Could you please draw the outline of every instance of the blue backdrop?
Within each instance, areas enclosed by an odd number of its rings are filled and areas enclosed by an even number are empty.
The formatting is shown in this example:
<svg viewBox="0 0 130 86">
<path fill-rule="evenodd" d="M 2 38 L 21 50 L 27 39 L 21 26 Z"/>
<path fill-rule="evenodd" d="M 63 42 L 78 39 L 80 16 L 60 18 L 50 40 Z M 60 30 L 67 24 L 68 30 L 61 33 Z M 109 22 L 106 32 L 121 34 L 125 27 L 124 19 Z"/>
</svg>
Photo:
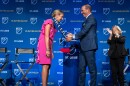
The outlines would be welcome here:
<svg viewBox="0 0 130 86">
<path fill-rule="evenodd" d="M 51 18 L 51 14 L 53 10 L 57 9 L 61 9 L 65 13 L 64 18 L 61 24 L 64 30 L 70 32 L 74 33 L 74 34 L 80 31 L 81 26 L 84 19 L 81 14 L 80 11 L 81 6 L 85 4 L 89 4 L 91 5 L 93 10 L 92 11 L 93 14 L 97 20 L 98 24 L 97 35 L 98 33 L 98 44 L 99 48 L 97 52 L 96 53 L 96 60 L 98 71 L 98 73 L 97 78 L 98 76 L 97 85 L 100 86 L 110 86 L 111 82 L 109 63 L 109 58 L 107 55 L 108 49 L 109 47 L 106 40 L 108 39 L 109 35 L 109 34 L 106 30 L 106 28 L 110 28 L 114 25 L 118 25 L 122 28 L 123 32 L 123 35 L 127 36 L 126 37 L 126 48 L 130 48 L 130 43 L 129 38 L 130 28 L 129 30 L 130 24 L 130 5 L 129 7 L 130 1 L 128 0 L 0 0 L 0 38 L 1 42 L 0 43 L 0 47 L 7 47 L 8 50 L 10 63 L 9 63 L 7 68 L 6 69 L 2 71 L 1 75 L 5 80 L 9 86 L 13 85 L 22 75 L 15 64 L 13 63 L 15 55 L 15 49 L 16 47 L 23 48 L 35 48 L 36 50 L 37 44 L 37 43 L 41 28 L 42 24 L 46 19 Z M 74 44 L 78 45 L 78 41 L 68 42 L 70 43 L 65 43 L 65 39 L 62 36 L 59 31 L 58 31 L 55 36 L 54 43 L 54 57 L 49 75 L 49 79 L 48 84 L 50 86 L 76 86 L 77 80 L 77 71 L 78 53 L 78 49 L 74 48 L 72 52 L 68 54 L 64 54 L 58 50 L 63 47 L 69 47 Z M 35 64 L 27 76 L 35 86 L 40 86 L 41 84 L 41 66 L 37 64 Z M 127 82 L 126 86 L 129 84 L 130 80 L 130 72 L 129 68 L 128 68 L 125 73 L 125 78 Z M 86 86 L 89 86 L 90 79 L 89 74 L 87 68 Z M 28 57 L 29 56 L 25 56 L 27 61 L 32 61 L 32 58 Z M 27 65 L 22 65 L 23 70 L 27 69 Z M 0 59 L 0 61 L 3 61 L 3 58 L 1 54 Z M 125 65 L 126 65 L 128 61 L 126 57 L 126 61 Z M 22 82 L 25 84 L 27 83 Z"/>
</svg>

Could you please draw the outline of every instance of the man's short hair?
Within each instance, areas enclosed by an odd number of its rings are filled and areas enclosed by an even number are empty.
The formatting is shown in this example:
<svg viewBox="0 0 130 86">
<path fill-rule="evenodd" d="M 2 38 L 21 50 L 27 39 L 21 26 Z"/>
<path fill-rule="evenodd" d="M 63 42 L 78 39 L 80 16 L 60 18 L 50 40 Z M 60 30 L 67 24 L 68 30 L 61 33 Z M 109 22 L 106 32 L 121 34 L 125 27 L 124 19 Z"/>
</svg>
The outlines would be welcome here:
<svg viewBox="0 0 130 86">
<path fill-rule="evenodd" d="M 92 7 L 88 4 L 87 4 L 85 5 L 84 5 L 86 9 L 89 9 L 91 13 L 92 10 Z"/>
</svg>

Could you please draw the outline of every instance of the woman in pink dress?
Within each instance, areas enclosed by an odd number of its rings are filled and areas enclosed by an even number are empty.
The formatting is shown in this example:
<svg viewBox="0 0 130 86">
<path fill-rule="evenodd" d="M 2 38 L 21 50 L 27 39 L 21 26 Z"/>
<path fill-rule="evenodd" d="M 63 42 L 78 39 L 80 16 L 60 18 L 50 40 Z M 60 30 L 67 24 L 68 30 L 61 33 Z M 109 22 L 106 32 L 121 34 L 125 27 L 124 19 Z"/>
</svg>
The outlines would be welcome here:
<svg viewBox="0 0 130 86">
<path fill-rule="evenodd" d="M 41 32 L 39 37 L 37 49 L 38 51 L 37 58 L 36 62 L 41 65 L 42 65 L 42 86 L 47 86 L 48 76 L 49 70 L 51 65 L 52 57 L 53 59 L 52 47 L 54 35 L 56 31 L 55 26 L 54 28 L 54 23 L 53 18 L 54 19 L 59 22 L 60 21 L 62 20 L 64 15 L 62 11 L 60 10 L 54 10 L 52 14 L 53 19 L 50 19 L 45 20 L 42 26 Z"/>
</svg>

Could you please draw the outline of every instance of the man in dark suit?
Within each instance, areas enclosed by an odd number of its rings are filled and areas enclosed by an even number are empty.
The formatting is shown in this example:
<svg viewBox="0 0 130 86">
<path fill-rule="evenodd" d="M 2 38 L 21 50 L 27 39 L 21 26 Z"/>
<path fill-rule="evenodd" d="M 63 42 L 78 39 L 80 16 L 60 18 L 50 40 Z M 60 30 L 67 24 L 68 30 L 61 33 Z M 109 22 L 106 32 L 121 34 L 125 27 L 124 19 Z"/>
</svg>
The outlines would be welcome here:
<svg viewBox="0 0 130 86">
<path fill-rule="evenodd" d="M 95 53 L 98 47 L 97 42 L 97 33 L 96 35 L 97 28 L 97 24 L 96 20 L 92 14 L 91 11 L 92 11 L 91 6 L 87 4 L 88 5 L 83 5 L 81 9 L 81 12 L 85 18 L 85 20 L 82 25 L 81 31 L 79 33 L 75 34 L 73 34 L 69 33 L 66 38 L 67 41 L 71 41 L 73 39 L 80 39 L 81 53 L 80 51 L 79 60 L 79 75 L 78 86 L 85 86 L 86 74 L 86 67 L 88 66 L 89 71 L 90 75 L 90 86 L 96 86 L 97 71 L 95 59 Z"/>
</svg>

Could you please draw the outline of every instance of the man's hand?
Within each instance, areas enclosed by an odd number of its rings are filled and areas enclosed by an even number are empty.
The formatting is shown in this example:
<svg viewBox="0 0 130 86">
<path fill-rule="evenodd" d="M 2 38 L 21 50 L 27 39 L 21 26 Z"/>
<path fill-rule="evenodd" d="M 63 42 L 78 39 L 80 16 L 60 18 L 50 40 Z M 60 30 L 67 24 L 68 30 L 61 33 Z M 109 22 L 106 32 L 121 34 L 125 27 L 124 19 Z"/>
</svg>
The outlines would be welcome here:
<svg viewBox="0 0 130 86">
<path fill-rule="evenodd" d="M 46 55 L 49 59 L 51 55 L 51 54 L 50 50 L 48 50 L 46 51 Z"/>
<path fill-rule="evenodd" d="M 68 42 L 72 40 L 73 36 L 73 34 L 72 33 L 68 33 L 66 38 L 66 42 L 67 40 Z"/>
</svg>

